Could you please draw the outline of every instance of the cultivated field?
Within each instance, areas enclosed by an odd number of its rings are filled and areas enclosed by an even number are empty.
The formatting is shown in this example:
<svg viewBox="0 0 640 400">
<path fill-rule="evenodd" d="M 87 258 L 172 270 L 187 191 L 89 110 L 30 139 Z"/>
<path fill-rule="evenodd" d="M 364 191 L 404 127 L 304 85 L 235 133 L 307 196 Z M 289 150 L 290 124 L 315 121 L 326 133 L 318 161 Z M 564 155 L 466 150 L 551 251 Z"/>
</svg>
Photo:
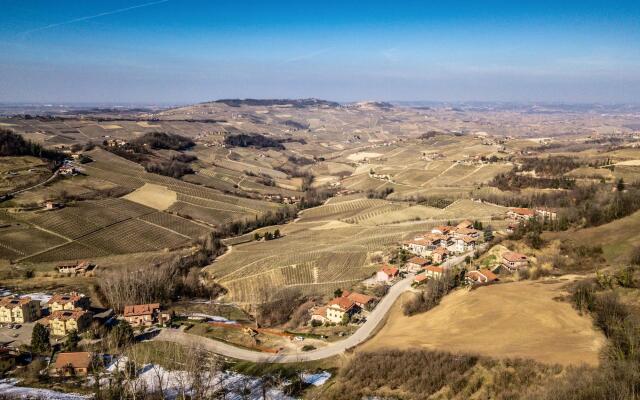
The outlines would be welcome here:
<svg viewBox="0 0 640 400">
<path fill-rule="evenodd" d="M 359 350 L 370 351 L 385 348 L 404 349 L 427 348 L 455 352 L 475 353 L 493 357 L 505 358 L 524 357 L 547 363 L 597 365 L 599 360 L 598 354 L 605 341 L 603 335 L 594 329 L 591 319 L 576 312 L 569 303 L 554 299 L 563 295 L 562 287 L 566 280 L 552 281 L 525 281 L 488 286 L 472 291 L 458 290 L 445 297 L 440 305 L 425 313 L 410 317 L 402 315 L 400 304 L 396 304 L 385 325 L 376 336 L 362 346 Z"/>
</svg>

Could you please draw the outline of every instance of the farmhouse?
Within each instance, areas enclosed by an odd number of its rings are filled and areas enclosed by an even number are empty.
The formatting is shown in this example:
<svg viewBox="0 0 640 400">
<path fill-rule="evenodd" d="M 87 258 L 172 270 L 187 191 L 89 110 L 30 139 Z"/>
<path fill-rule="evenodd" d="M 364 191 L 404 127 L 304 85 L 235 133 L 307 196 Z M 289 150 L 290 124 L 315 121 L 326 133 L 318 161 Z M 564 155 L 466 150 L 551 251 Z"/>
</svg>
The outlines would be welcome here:
<svg viewBox="0 0 640 400">
<path fill-rule="evenodd" d="M 493 282 L 498 280 L 497 276 L 492 272 L 486 269 L 481 269 L 479 270 L 469 271 L 466 275 L 466 279 L 469 284 L 481 284 Z"/>
<path fill-rule="evenodd" d="M 76 309 L 74 310 L 61 310 L 55 311 L 45 319 L 41 320 L 42 323 L 48 323 L 51 330 L 52 335 L 57 336 L 65 336 L 72 331 L 75 331 L 79 333 L 83 332 L 90 326 L 92 319 L 92 313 L 81 309 Z"/>
<path fill-rule="evenodd" d="M 376 280 L 380 282 L 388 282 L 392 280 L 398 276 L 399 272 L 398 268 L 389 266 L 386 266 L 377 272 L 376 276 Z"/>
<path fill-rule="evenodd" d="M 456 228 L 463 229 L 473 229 L 473 222 L 468 220 L 463 220 L 465 221 L 462 221 L 456 225 Z"/>
<path fill-rule="evenodd" d="M 529 261 L 527 256 L 523 254 L 514 252 L 508 252 L 503 255 L 502 261 L 502 265 L 506 268 L 511 272 L 516 271 L 520 269 L 527 268 Z"/>
<path fill-rule="evenodd" d="M 76 292 L 72 292 L 67 294 L 54 294 L 48 302 L 49 308 L 51 312 L 66 310 L 73 310 L 77 308 L 88 309 L 90 305 L 90 301 L 89 297 Z"/>
<path fill-rule="evenodd" d="M 419 271 L 420 270 L 424 269 L 424 267 L 430 264 L 429 260 L 425 258 L 416 256 L 409 259 L 405 265 L 405 266 L 409 272 L 415 273 Z"/>
<path fill-rule="evenodd" d="M 87 376 L 95 358 L 93 354 L 88 352 L 61 352 L 63 353 L 58 353 L 50 373 L 53 376 Z"/>
<path fill-rule="evenodd" d="M 532 219 L 535 215 L 535 211 L 527 208 L 512 208 L 507 212 L 507 216 L 514 221 L 524 221 Z"/>
<path fill-rule="evenodd" d="M 0 298 L 0 323 L 22 323 L 35 321 L 40 315 L 40 302 L 36 300 L 33 300 L 29 297 L 8 296 Z"/>
<path fill-rule="evenodd" d="M 343 322 L 346 316 L 350 316 L 356 313 L 359 309 L 357 305 L 351 300 L 347 298 L 343 297 L 339 297 L 334 299 L 329 302 L 326 308 L 326 317 L 328 321 L 335 323 L 339 323 Z"/>
<path fill-rule="evenodd" d="M 478 239 L 480 235 L 479 231 L 472 228 L 461 227 L 457 227 L 452 231 L 451 236 L 454 238 L 459 238 L 467 236 L 476 239 Z"/>
<path fill-rule="evenodd" d="M 364 309 L 372 306 L 376 302 L 376 298 L 361 293 L 355 292 L 350 292 L 344 289 L 341 297 L 346 298 L 354 302 L 359 308 Z"/>
<path fill-rule="evenodd" d="M 96 265 L 87 261 L 83 261 L 75 264 L 65 265 L 60 265 L 55 268 L 60 274 L 81 275 L 85 275 L 95 269 Z"/>
<path fill-rule="evenodd" d="M 132 327 L 149 326 L 156 324 L 164 324 L 170 320 L 170 314 L 161 311 L 160 303 L 155 303 L 153 304 L 131 305 L 124 306 L 124 318 Z"/>
</svg>

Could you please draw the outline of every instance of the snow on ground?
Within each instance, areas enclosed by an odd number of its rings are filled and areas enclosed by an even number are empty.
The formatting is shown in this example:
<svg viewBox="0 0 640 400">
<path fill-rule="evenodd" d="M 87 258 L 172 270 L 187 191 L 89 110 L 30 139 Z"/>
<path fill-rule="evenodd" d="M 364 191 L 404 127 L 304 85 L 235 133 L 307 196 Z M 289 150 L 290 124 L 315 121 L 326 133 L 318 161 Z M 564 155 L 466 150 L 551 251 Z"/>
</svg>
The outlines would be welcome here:
<svg viewBox="0 0 640 400">
<path fill-rule="evenodd" d="M 64 393 L 46 389 L 33 388 L 16 386 L 18 381 L 14 379 L 2 379 L 0 382 L 0 393 L 9 397 L 9 398 L 24 399 L 35 399 L 33 398 L 51 400 L 85 400 L 92 397 L 73 393 Z"/>
<path fill-rule="evenodd" d="M 310 374 L 306 373 L 302 375 L 302 381 L 307 384 L 315 386 L 320 386 L 327 382 L 331 377 L 331 373 L 327 372 L 328 371 L 324 371 L 320 373 Z"/>
<path fill-rule="evenodd" d="M 52 295 L 44 293 L 27 293 L 29 294 L 20 295 L 20 297 L 30 297 L 34 300 L 38 300 L 42 303 L 46 303 L 51 299 Z M 10 289 L 0 288 L 0 297 L 9 296 L 15 294 L 9 290 Z"/>
<path fill-rule="evenodd" d="M 218 322 L 233 324 L 238 322 L 236 321 L 227 319 L 223 317 L 219 316 L 210 315 L 202 313 L 192 313 L 188 315 L 191 317 L 202 318 L 204 318 L 211 321 Z"/>
<path fill-rule="evenodd" d="M 243 400 L 248 398 L 252 400 L 262 400 L 262 384 L 260 379 L 236 373 L 226 371 L 217 373 L 212 378 L 205 377 L 202 382 L 208 382 L 211 392 L 223 387 L 225 391 L 225 400 Z M 165 395 L 169 399 L 176 399 L 181 395 L 181 386 L 190 381 L 187 373 L 183 371 L 172 371 L 166 370 L 160 366 L 152 364 L 146 364 L 139 370 L 135 385 L 139 387 L 145 387 L 151 390 L 157 390 L 161 386 Z M 315 386 L 322 386 L 331 376 L 330 372 L 324 372 L 313 374 L 303 374 L 302 378 L 305 383 Z M 267 398 L 275 400 L 293 400 L 293 398 L 284 394 L 283 387 L 267 389 Z M 127 357 L 122 357 L 107 366 L 107 371 L 112 373 L 118 370 L 123 370 L 127 361 Z M 252 393 L 248 397 L 242 393 Z"/>
</svg>

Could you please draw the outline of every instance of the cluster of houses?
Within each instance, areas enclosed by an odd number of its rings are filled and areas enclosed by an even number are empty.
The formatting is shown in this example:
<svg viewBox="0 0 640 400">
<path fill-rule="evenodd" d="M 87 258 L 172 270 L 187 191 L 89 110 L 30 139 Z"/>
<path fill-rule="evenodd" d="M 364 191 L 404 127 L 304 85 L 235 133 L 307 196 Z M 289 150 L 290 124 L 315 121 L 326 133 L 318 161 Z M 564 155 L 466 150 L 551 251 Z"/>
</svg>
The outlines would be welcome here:
<svg viewBox="0 0 640 400">
<path fill-rule="evenodd" d="M 48 327 L 52 337 L 59 338 L 66 336 L 73 332 L 82 333 L 97 324 L 102 324 L 114 317 L 111 310 L 99 313 L 95 308 L 91 308 L 91 302 L 89 297 L 76 292 L 69 293 L 56 293 L 43 305 L 40 301 L 27 296 L 10 296 L 0 297 L 0 325 L 12 328 L 18 328 L 27 323 L 37 323 Z M 86 352 L 64 352 L 56 354 L 55 358 L 51 365 L 50 374 L 54 376 L 86 376 L 94 363 L 100 361 L 94 354 Z M 171 320 L 171 316 L 168 312 L 164 311 L 159 303 L 152 304 L 126 305 L 120 318 L 128 322 L 133 328 L 168 324 Z M 5 345 L 0 347 L 0 373 L 6 372 L 14 368 L 20 355 L 20 347 Z"/>
<path fill-rule="evenodd" d="M 322 324 L 332 323 L 337 324 L 343 323 L 363 310 L 369 310 L 374 307 L 378 300 L 377 298 L 360 293 L 343 290 L 340 295 L 331 300 L 326 306 L 317 307 L 312 310 L 311 321 L 316 321 Z"/>
<path fill-rule="evenodd" d="M 474 250 L 480 239 L 480 231 L 474 229 L 471 221 L 465 220 L 455 226 L 450 226 L 446 225 L 434 227 L 430 232 L 422 234 L 402 243 L 402 248 L 417 256 L 429 258 L 433 264 L 441 264 L 448 258 L 450 254 L 459 254 Z"/>
<path fill-rule="evenodd" d="M 94 274 L 97 267 L 97 264 L 87 261 L 81 261 L 73 264 L 65 264 L 56 266 L 56 271 L 62 275 L 85 276 L 90 276 Z"/>
</svg>

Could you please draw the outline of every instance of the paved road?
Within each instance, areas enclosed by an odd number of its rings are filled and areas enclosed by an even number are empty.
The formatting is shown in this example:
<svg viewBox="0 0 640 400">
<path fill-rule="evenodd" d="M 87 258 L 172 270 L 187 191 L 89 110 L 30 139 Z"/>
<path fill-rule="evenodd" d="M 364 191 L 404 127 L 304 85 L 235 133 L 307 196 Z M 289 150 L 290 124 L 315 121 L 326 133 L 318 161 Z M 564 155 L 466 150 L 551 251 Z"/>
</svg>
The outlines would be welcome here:
<svg viewBox="0 0 640 400">
<path fill-rule="evenodd" d="M 282 363 L 313 361 L 328 358 L 339 354 L 362 343 L 372 335 L 385 318 L 388 312 L 401 294 L 410 289 L 415 276 L 409 275 L 391 287 L 389 291 L 369 315 L 366 322 L 350 336 L 344 340 L 332 343 L 325 347 L 307 352 L 293 353 L 271 354 L 240 348 L 229 344 L 199 336 L 186 333 L 176 329 L 163 329 L 151 340 L 169 341 L 189 346 L 200 346 L 214 353 L 232 358 L 255 362 Z M 467 253 L 452 258 L 445 264 L 446 268 L 462 263 L 467 255 L 472 253 Z"/>
<path fill-rule="evenodd" d="M 57 170 L 53 173 L 54 174 L 44 181 L 41 182 L 29 187 L 21 189 L 11 193 L 6 194 L 12 196 L 14 196 L 21 193 L 29 191 L 36 188 L 44 185 L 48 183 L 54 179 L 58 176 L 59 172 Z"/>
<path fill-rule="evenodd" d="M 354 347 L 363 342 L 372 334 L 381 323 L 398 297 L 410 288 L 413 280 L 413 274 L 393 285 L 376 307 L 369 315 L 366 322 L 353 334 L 344 340 L 332 343 L 326 347 L 306 352 L 294 353 L 270 354 L 241 348 L 221 342 L 203 337 L 189 334 L 175 329 L 164 329 L 152 340 L 169 341 L 191 346 L 201 346 L 212 352 L 233 358 L 256 362 L 283 363 L 309 361 L 324 359 L 343 353 L 347 349 Z"/>
</svg>

